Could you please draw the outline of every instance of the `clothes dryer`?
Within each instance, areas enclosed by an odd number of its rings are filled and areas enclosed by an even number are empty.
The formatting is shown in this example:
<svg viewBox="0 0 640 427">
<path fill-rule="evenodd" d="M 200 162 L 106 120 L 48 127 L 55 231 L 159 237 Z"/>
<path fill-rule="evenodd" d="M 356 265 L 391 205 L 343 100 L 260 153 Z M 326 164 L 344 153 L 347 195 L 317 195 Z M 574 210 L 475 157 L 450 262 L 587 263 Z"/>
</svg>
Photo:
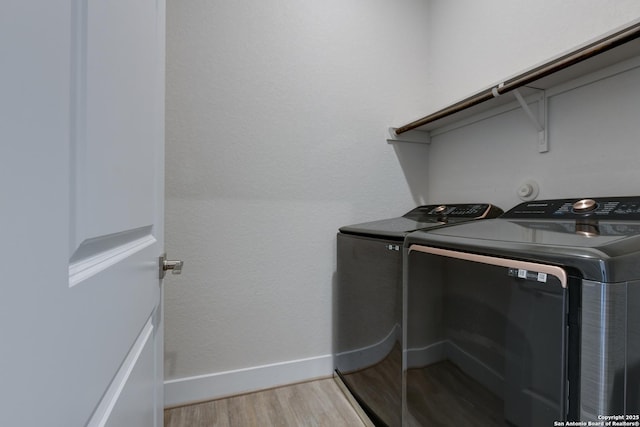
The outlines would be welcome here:
<svg viewBox="0 0 640 427">
<path fill-rule="evenodd" d="M 640 197 L 605 197 L 601 198 L 544 200 L 522 203 L 496 219 L 412 233 L 405 239 L 406 257 L 403 384 L 404 402 L 403 424 L 410 426 L 447 425 L 504 425 L 528 427 L 612 422 L 637 423 L 612 425 L 639 425 L 640 403 Z"/>
<path fill-rule="evenodd" d="M 337 277 L 335 295 L 334 359 L 336 372 L 376 425 L 383 426 L 401 426 L 402 370 L 401 351 L 402 347 L 403 265 L 403 240 L 408 233 L 420 229 L 441 227 L 464 222 L 496 217 L 503 211 L 487 203 L 473 204 L 427 205 L 415 208 L 401 217 L 341 227 L 337 236 Z"/>
</svg>

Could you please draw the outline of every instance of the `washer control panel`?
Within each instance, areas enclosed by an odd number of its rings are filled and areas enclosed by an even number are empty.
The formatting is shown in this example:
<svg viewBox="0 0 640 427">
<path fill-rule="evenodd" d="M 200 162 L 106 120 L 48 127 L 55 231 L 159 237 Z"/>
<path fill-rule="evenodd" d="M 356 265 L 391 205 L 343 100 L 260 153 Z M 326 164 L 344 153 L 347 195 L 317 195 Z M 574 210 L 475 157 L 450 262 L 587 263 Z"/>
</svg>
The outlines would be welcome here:
<svg viewBox="0 0 640 427">
<path fill-rule="evenodd" d="M 418 221 L 422 221 L 431 220 L 439 218 L 447 218 L 452 219 L 457 218 L 466 219 L 495 217 L 502 213 L 500 209 L 490 204 L 483 204 L 475 203 L 477 204 L 426 205 L 418 207 L 402 216 L 406 218 Z"/>
<path fill-rule="evenodd" d="M 552 219 L 582 219 L 586 218 L 593 219 L 624 220 L 640 220 L 640 196 L 628 197 L 591 198 L 573 199 L 538 200 L 522 203 L 508 211 L 501 217 L 505 218 Z"/>
</svg>

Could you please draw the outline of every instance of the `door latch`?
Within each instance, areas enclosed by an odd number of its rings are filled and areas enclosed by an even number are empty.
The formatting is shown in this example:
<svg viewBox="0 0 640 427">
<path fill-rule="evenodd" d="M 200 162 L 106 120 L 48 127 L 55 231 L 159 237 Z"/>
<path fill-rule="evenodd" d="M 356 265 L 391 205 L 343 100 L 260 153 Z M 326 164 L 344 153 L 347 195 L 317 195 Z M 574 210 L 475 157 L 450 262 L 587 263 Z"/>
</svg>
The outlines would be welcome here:
<svg viewBox="0 0 640 427">
<path fill-rule="evenodd" d="M 179 260 L 166 260 L 166 253 L 159 256 L 159 278 L 162 279 L 165 277 L 167 270 L 171 270 L 172 274 L 181 274 L 183 266 L 183 261 Z"/>
</svg>

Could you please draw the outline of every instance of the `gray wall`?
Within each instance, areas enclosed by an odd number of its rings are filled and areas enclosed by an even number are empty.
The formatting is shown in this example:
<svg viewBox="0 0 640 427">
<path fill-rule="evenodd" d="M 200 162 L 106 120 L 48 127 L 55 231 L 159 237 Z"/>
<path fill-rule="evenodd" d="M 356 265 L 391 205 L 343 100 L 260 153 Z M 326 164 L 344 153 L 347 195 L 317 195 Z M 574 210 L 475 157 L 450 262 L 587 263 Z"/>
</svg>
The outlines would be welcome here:
<svg viewBox="0 0 640 427">
<path fill-rule="evenodd" d="M 340 225 L 400 215 L 418 204 L 430 201 L 492 201 L 506 208 L 516 203 L 514 182 L 527 175 L 540 179 L 545 197 L 560 178 L 563 195 L 576 189 L 571 185 L 583 173 L 577 162 L 568 165 L 583 134 L 598 128 L 592 122 L 566 146 L 559 143 L 582 117 L 573 107 L 598 109 L 568 97 L 554 99 L 552 120 L 565 123 L 552 131 L 551 153 L 538 155 L 533 144 L 515 142 L 529 131 L 529 124 L 515 113 L 475 130 L 464 128 L 436 137 L 432 145 L 386 144 L 386 128 L 418 117 L 632 19 L 640 14 L 640 3 L 633 1 L 545 1 L 333 0 L 318 2 L 253 1 L 169 0 L 167 16 L 167 84 L 166 247 L 170 256 L 186 260 L 184 274 L 166 281 L 166 375 L 169 404 L 202 399 L 330 373 L 332 345 L 332 290 L 335 271 L 335 233 Z M 637 153 L 631 139 L 624 140 L 624 149 L 634 151 L 624 165 L 628 170 Z M 557 171 L 552 183 L 546 172 L 560 165 L 569 166 L 569 176 Z M 501 169 L 505 163 L 523 159 L 527 167 Z M 590 143 L 598 153 L 606 156 L 607 146 Z M 577 152 L 581 162 L 590 161 L 594 154 Z M 488 170 L 490 174 L 476 180 L 476 173 Z M 614 117 L 610 127 L 618 128 L 620 119 Z M 625 180 L 635 172 L 622 172 Z"/>
<path fill-rule="evenodd" d="M 335 267 L 335 234 L 340 225 L 402 214 L 427 197 L 425 183 L 413 199 L 393 149 L 385 140 L 388 126 L 420 112 L 427 92 L 427 3 L 421 0 L 318 1 L 168 1 L 167 84 L 166 244 L 169 255 L 186 260 L 183 275 L 170 277 L 166 285 L 166 379 L 171 380 L 285 362 L 317 357 L 322 375 L 330 373 L 332 345 L 332 290 Z M 427 164 L 426 151 L 413 149 L 423 166 Z M 285 382 L 293 378 L 279 374 L 271 382 Z"/>
</svg>

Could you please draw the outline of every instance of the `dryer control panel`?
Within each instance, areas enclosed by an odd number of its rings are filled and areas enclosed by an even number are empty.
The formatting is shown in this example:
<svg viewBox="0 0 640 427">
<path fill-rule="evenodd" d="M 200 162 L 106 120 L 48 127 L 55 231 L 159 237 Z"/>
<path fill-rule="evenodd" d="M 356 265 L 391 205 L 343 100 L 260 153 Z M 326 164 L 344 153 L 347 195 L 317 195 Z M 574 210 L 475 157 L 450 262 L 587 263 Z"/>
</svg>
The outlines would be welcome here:
<svg viewBox="0 0 640 427">
<path fill-rule="evenodd" d="M 502 216 L 503 218 L 524 219 L 564 219 L 568 220 L 577 219 L 628 220 L 640 220 L 640 196 L 632 197 L 615 197 L 568 199 L 540 200 L 524 202 L 508 211 Z"/>
</svg>

